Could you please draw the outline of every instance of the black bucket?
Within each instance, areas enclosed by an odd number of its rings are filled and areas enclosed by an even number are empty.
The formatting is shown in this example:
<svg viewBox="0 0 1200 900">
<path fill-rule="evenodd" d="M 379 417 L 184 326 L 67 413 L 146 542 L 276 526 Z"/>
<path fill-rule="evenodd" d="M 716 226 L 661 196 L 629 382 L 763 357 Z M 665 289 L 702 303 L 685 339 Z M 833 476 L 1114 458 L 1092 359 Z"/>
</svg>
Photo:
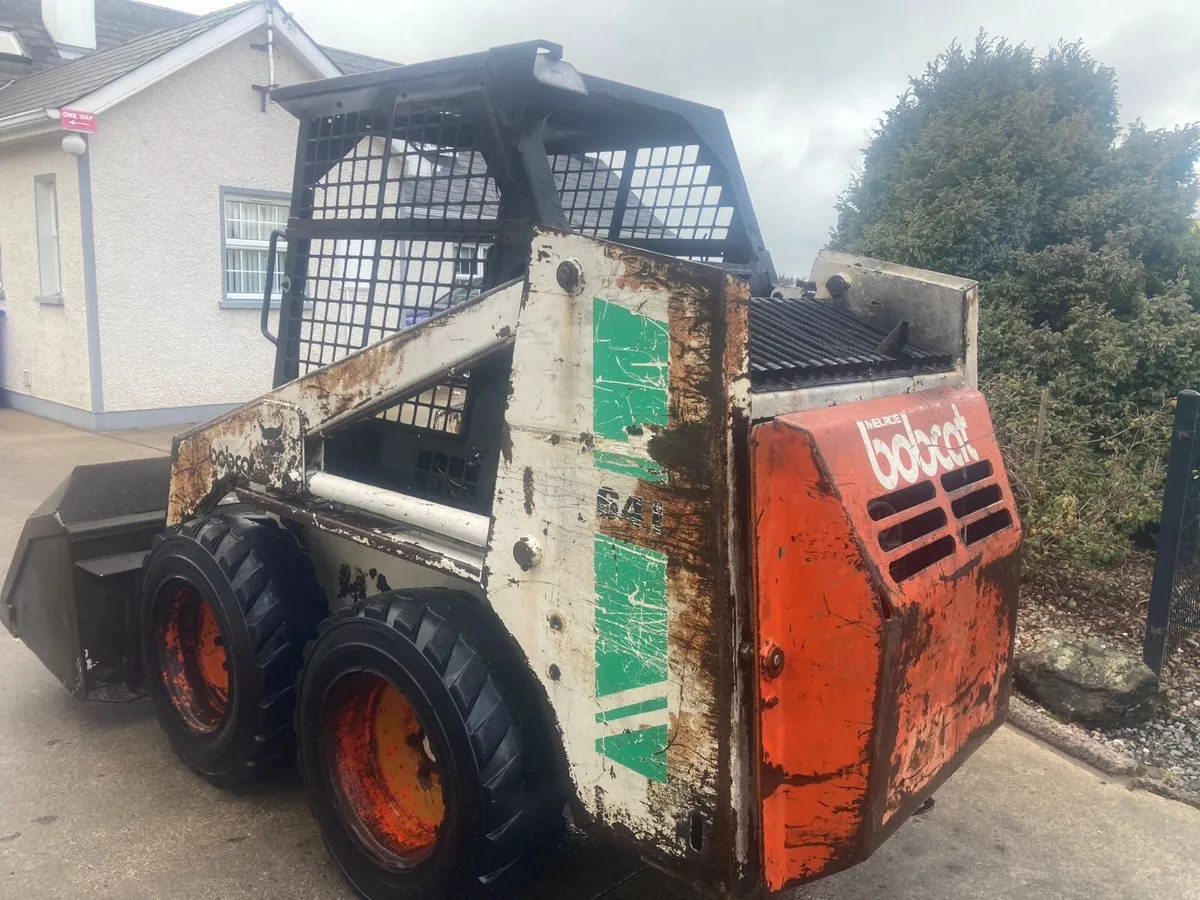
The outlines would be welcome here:
<svg viewBox="0 0 1200 900">
<path fill-rule="evenodd" d="M 171 459 L 164 457 L 80 466 L 27 518 L 0 596 L 0 619 L 12 634 L 22 640 L 73 694 L 91 699 L 121 700 L 136 696 L 139 679 L 135 626 L 143 563 L 155 536 L 164 531 Z"/>
</svg>

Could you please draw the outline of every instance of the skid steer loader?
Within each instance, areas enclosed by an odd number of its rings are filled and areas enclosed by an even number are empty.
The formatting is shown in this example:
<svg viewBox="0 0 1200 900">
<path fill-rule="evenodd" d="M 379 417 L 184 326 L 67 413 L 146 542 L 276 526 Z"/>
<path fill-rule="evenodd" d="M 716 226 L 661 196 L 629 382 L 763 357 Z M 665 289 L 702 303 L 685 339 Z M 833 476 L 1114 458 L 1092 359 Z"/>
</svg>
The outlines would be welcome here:
<svg viewBox="0 0 1200 900">
<path fill-rule="evenodd" d="M 977 289 L 969 280 L 823 251 L 807 284 L 778 289 L 721 111 L 578 73 L 552 44 L 537 42 L 278 90 L 273 97 L 301 123 L 287 231 L 272 235 L 264 287 L 263 332 L 277 346 L 273 391 L 175 439 L 170 459 L 81 466 L 27 521 L 0 603 L 4 623 L 79 697 L 115 700 L 146 692 L 182 761 L 219 785 L 246 779 L 296 754 L 326 845 L 356 890 L 365 897 L 458 897 L 509 870 L 570 814 L 581 828 L 635 851 L 704 894 L 762 898 L 847 867 L 871 854 L 1004 719 L 1009 691 L 1021 532 L 984 400 L 975 388 Z"/>
</svg>

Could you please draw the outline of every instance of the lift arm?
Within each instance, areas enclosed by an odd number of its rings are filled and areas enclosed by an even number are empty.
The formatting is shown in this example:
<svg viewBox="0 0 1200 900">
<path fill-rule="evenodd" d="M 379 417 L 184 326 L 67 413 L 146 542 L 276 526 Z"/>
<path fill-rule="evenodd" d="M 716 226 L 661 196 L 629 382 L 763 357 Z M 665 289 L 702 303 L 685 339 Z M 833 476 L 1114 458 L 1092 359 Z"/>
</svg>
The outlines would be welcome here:
<svg viewBox="0 0 1200 900">
<path fill-rule="evenodd" d="M 524 291 L 524 278 L 500 286 L 454 308 L 386 338 L 328 366 L 302 376 L 218 418 L 176 436 L 172 451 L 172 466 L 167 525 L 177 524 L 239 485 L 256 484 L 289 497 L 306 490 L 306 442 L 384 409 L 395 401 L 445 379 L 456 369 L 467 368 L 513 342 Z"/>
</svg>

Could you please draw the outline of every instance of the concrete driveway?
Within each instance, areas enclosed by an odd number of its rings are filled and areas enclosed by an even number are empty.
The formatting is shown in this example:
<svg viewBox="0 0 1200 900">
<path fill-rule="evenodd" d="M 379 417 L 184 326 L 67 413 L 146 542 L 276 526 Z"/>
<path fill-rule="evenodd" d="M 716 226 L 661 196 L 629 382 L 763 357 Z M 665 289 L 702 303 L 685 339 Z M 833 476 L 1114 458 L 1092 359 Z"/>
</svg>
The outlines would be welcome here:
<svg viewBox="0 0 1200 900">
<path fill-rule="evenodd" d="M 115 706 L 74 702 L 23 645 L 0 631 L 0 898 L 245 898 L 297 900 L 351 897 L 323 848 L 297 777 L 289 772 L 238 792 L 217 791 L 176 761 L 145 700 Z M 794 893 L 791 900 L 965 900 L 971 898 L 1200 900 L 1200 812 L 1111 782 L 1015 731 L 1003 729 L 940 791 L 933 811 L 906 824 L 867 864 Z M 0 410 L 0 581 L 7 567 L 24 518 L 78 463 L 126 459 L 167 451 L 170 432 L 140 432 L 103 436 L 87 434 L 8 410 Z M 548 857 L 542 875 L 517 895 L 528 900 L 680 900 L 689 895 L 641 864 L 577 835 Z"/>
</svg>

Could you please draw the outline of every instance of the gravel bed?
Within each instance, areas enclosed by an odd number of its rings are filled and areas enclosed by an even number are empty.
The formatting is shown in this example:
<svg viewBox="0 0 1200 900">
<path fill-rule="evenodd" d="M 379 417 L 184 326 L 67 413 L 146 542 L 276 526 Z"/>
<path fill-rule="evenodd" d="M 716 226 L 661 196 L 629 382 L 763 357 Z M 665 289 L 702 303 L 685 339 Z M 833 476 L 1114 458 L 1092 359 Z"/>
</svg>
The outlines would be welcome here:
<svg viewBox="0 0 1200 900">
<path fill-rule="evenodd" d="M 1139 561 L 1110 572 L 1087 572 L 1028 582 L 1022 586 L 1016 643 L 1018 652 L 1029 647 L 1048 633 L 1065 633 L 1100 639 L 1114 647 L 1141 656 L 1151 574 L 1149 561 Z M 1159 716 L 1142 725 L 1099 731 L 1078 730 L 1114 750 L 1125 753 L 1151 770 L 1161 770 L 1163 777 L 1189 791 L 1200 791 L 1200 632 L 1190 636 L 1174 654 L 1161 678 L 1167 693 L 1167 706 Z"/>
</svg>

